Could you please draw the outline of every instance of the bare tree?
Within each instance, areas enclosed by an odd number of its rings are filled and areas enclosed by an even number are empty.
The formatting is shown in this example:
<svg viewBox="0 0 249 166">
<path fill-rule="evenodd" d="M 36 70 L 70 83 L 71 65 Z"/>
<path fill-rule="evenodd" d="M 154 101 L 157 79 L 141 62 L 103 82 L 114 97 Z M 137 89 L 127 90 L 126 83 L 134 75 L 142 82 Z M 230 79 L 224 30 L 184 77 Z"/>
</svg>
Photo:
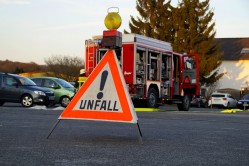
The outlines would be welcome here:
<svg viewBox="0 0 249 166">
<path fill-rule="evenodd" d="M 80 69 L 84 68 L 84 61 L 78 57 L 64 56 L 59 55 L 55 55 L 45 59 L 46 66 L 47 64 L 48 69 L 51 73 L 51 76 L 53 76 L 64 79 L 68 81 L 74 81 L 79 75 L 79 73 Z"/>
<path fill-rule="evenodd" d="M 218 81 L 214 83 L 209 85 L 206 89 L 206 95 L 205 95 L 208 100 L 211 96 L 213 94 L 211 93 L 217 92 L 218 88 L 219 90 L 220 85 L 219 81 Z"/>
</svg>

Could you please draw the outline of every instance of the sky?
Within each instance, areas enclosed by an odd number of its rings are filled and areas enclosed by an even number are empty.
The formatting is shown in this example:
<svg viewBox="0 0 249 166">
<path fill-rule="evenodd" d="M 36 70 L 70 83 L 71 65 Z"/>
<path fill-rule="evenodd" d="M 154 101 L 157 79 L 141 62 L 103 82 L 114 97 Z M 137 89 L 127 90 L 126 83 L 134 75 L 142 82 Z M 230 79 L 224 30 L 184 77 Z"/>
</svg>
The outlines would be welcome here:
<svg viewBox="0 0 249 166">
<path fill-rule="evenodd" d="M 55 55 L 78 57 L 85 59 L 84 48 L 85 40 L 97 35 L 101 35 L 104 29 L 105 31 L 104 19 L 108 12 L 109 11 L 118 11 L 122 19 L 122 25 L 118 30 L 122 32 L 125 29 L 129 31 L 128 25 L 130 20 L 130 15 L 136 16 L 139 14 L 136 10 L 136 0 L 0 0 L 0 60 L 7 60 L 22 62 L 34 62 L 41 65 L 45 64 L 44 60 Z M 210 6 L 214 11 L 214 15 L 213 20 L 216 24 L 215 29 L 217 38 L 242 37 L 249 37 L 249 13 L 248 9 L 249 5 L 249 0 L 210 0 Z M 176 5 L 178 1 L 176 0 L 172 0 L 172 4 Z M 119 7 L 115 8 L 108 9 L 111 7 Z"/>
</svg>

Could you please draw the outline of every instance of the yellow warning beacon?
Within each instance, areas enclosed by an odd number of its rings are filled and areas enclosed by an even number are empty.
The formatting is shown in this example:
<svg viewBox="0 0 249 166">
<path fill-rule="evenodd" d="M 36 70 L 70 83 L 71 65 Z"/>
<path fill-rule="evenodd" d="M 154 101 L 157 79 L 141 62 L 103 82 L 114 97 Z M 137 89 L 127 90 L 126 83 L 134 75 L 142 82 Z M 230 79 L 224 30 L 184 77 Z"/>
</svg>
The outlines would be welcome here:
<svg viewBox="0 0 249 166">
<path fill-rule="evenodd" d="M 119 14 L 118 15 L 119 9 L 120 8 L 115 7 L 111 7 L 106 11 L 108 11 L 108 15 L 106 16 L 104 21 L 105 25 L 108 30 L 104 30 L 103 33 L 103 35 L 102 46 L 106 48 L 113 49 L 120 49 L 122 46 L 122 33 L 116 30 L 120 27 L 121 23 L 121 18 Z M 116 8 L 117 10 L 117 12 L 109 12 L 110 8 L 111 10 L 112 8 Z"/>
<path fill-rule="evenodd" d="M 108 7 L 107 13 L 108 11 L 108 15 L 105 18 L 104 23 L 107 29 L 111 30 L 115 30 L 119 28 L 121 24 L 122 20 L 119 14 L 119 8 L 117 7 L 110 7 L 109 9 Z M 117 9 L 117 12 L 110 12 L 110 9 L 115 9 L 113 8 Z"/>
</svg>

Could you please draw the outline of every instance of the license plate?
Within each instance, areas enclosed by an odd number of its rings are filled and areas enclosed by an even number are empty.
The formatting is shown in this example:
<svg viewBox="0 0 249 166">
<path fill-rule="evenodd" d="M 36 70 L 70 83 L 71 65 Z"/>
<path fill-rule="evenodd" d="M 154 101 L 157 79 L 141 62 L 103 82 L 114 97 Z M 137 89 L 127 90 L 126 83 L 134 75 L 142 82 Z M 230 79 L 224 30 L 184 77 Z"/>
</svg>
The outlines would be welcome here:
<svg viewBox="0 0 249 166">
<path fill-rule="evenodd" d="M 244 103 L 243 106 L 248 106 L 248 104 L 246 103 Z"/>
</svg>

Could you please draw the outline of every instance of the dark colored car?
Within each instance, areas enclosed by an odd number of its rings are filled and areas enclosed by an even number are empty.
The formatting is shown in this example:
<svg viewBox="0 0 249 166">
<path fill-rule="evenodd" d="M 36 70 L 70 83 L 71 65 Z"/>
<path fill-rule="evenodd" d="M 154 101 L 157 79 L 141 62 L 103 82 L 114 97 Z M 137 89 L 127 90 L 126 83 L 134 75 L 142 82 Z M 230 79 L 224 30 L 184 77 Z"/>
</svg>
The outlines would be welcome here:
<svg viewBox="0 0 249 166">
<path fill-rule="evenodd" d="M 208 102 L 206 98 L 200 95 L 196 95 L 198 96 L 193 97 L 192 101 L 190 103 L 191 106 L 198 107 L 198 108 L 202 107 L 207 108 L 208 106 Z"/>
<path fill-rule="evenodd" d="M 30 107 L 34 105 L 32 104 L 40 104 L 48 106 L 49 105 L 54 102 L 54 94 L 51 90 L 39 87 L 31 80 L 25 77 L 20 76 L 15 74 L 1 73 L 0 74 L 0 106 L 1 106 L 6 102 L 11 102 L 20 103 L 25 107 Z"/>
<path fill-rule="evenodd" d="M 249 107 L 249 94 L 244 95 L 239 101 L 238 100 L 237 107 L 240 109 L 248 109 Z"/>
</svg>

